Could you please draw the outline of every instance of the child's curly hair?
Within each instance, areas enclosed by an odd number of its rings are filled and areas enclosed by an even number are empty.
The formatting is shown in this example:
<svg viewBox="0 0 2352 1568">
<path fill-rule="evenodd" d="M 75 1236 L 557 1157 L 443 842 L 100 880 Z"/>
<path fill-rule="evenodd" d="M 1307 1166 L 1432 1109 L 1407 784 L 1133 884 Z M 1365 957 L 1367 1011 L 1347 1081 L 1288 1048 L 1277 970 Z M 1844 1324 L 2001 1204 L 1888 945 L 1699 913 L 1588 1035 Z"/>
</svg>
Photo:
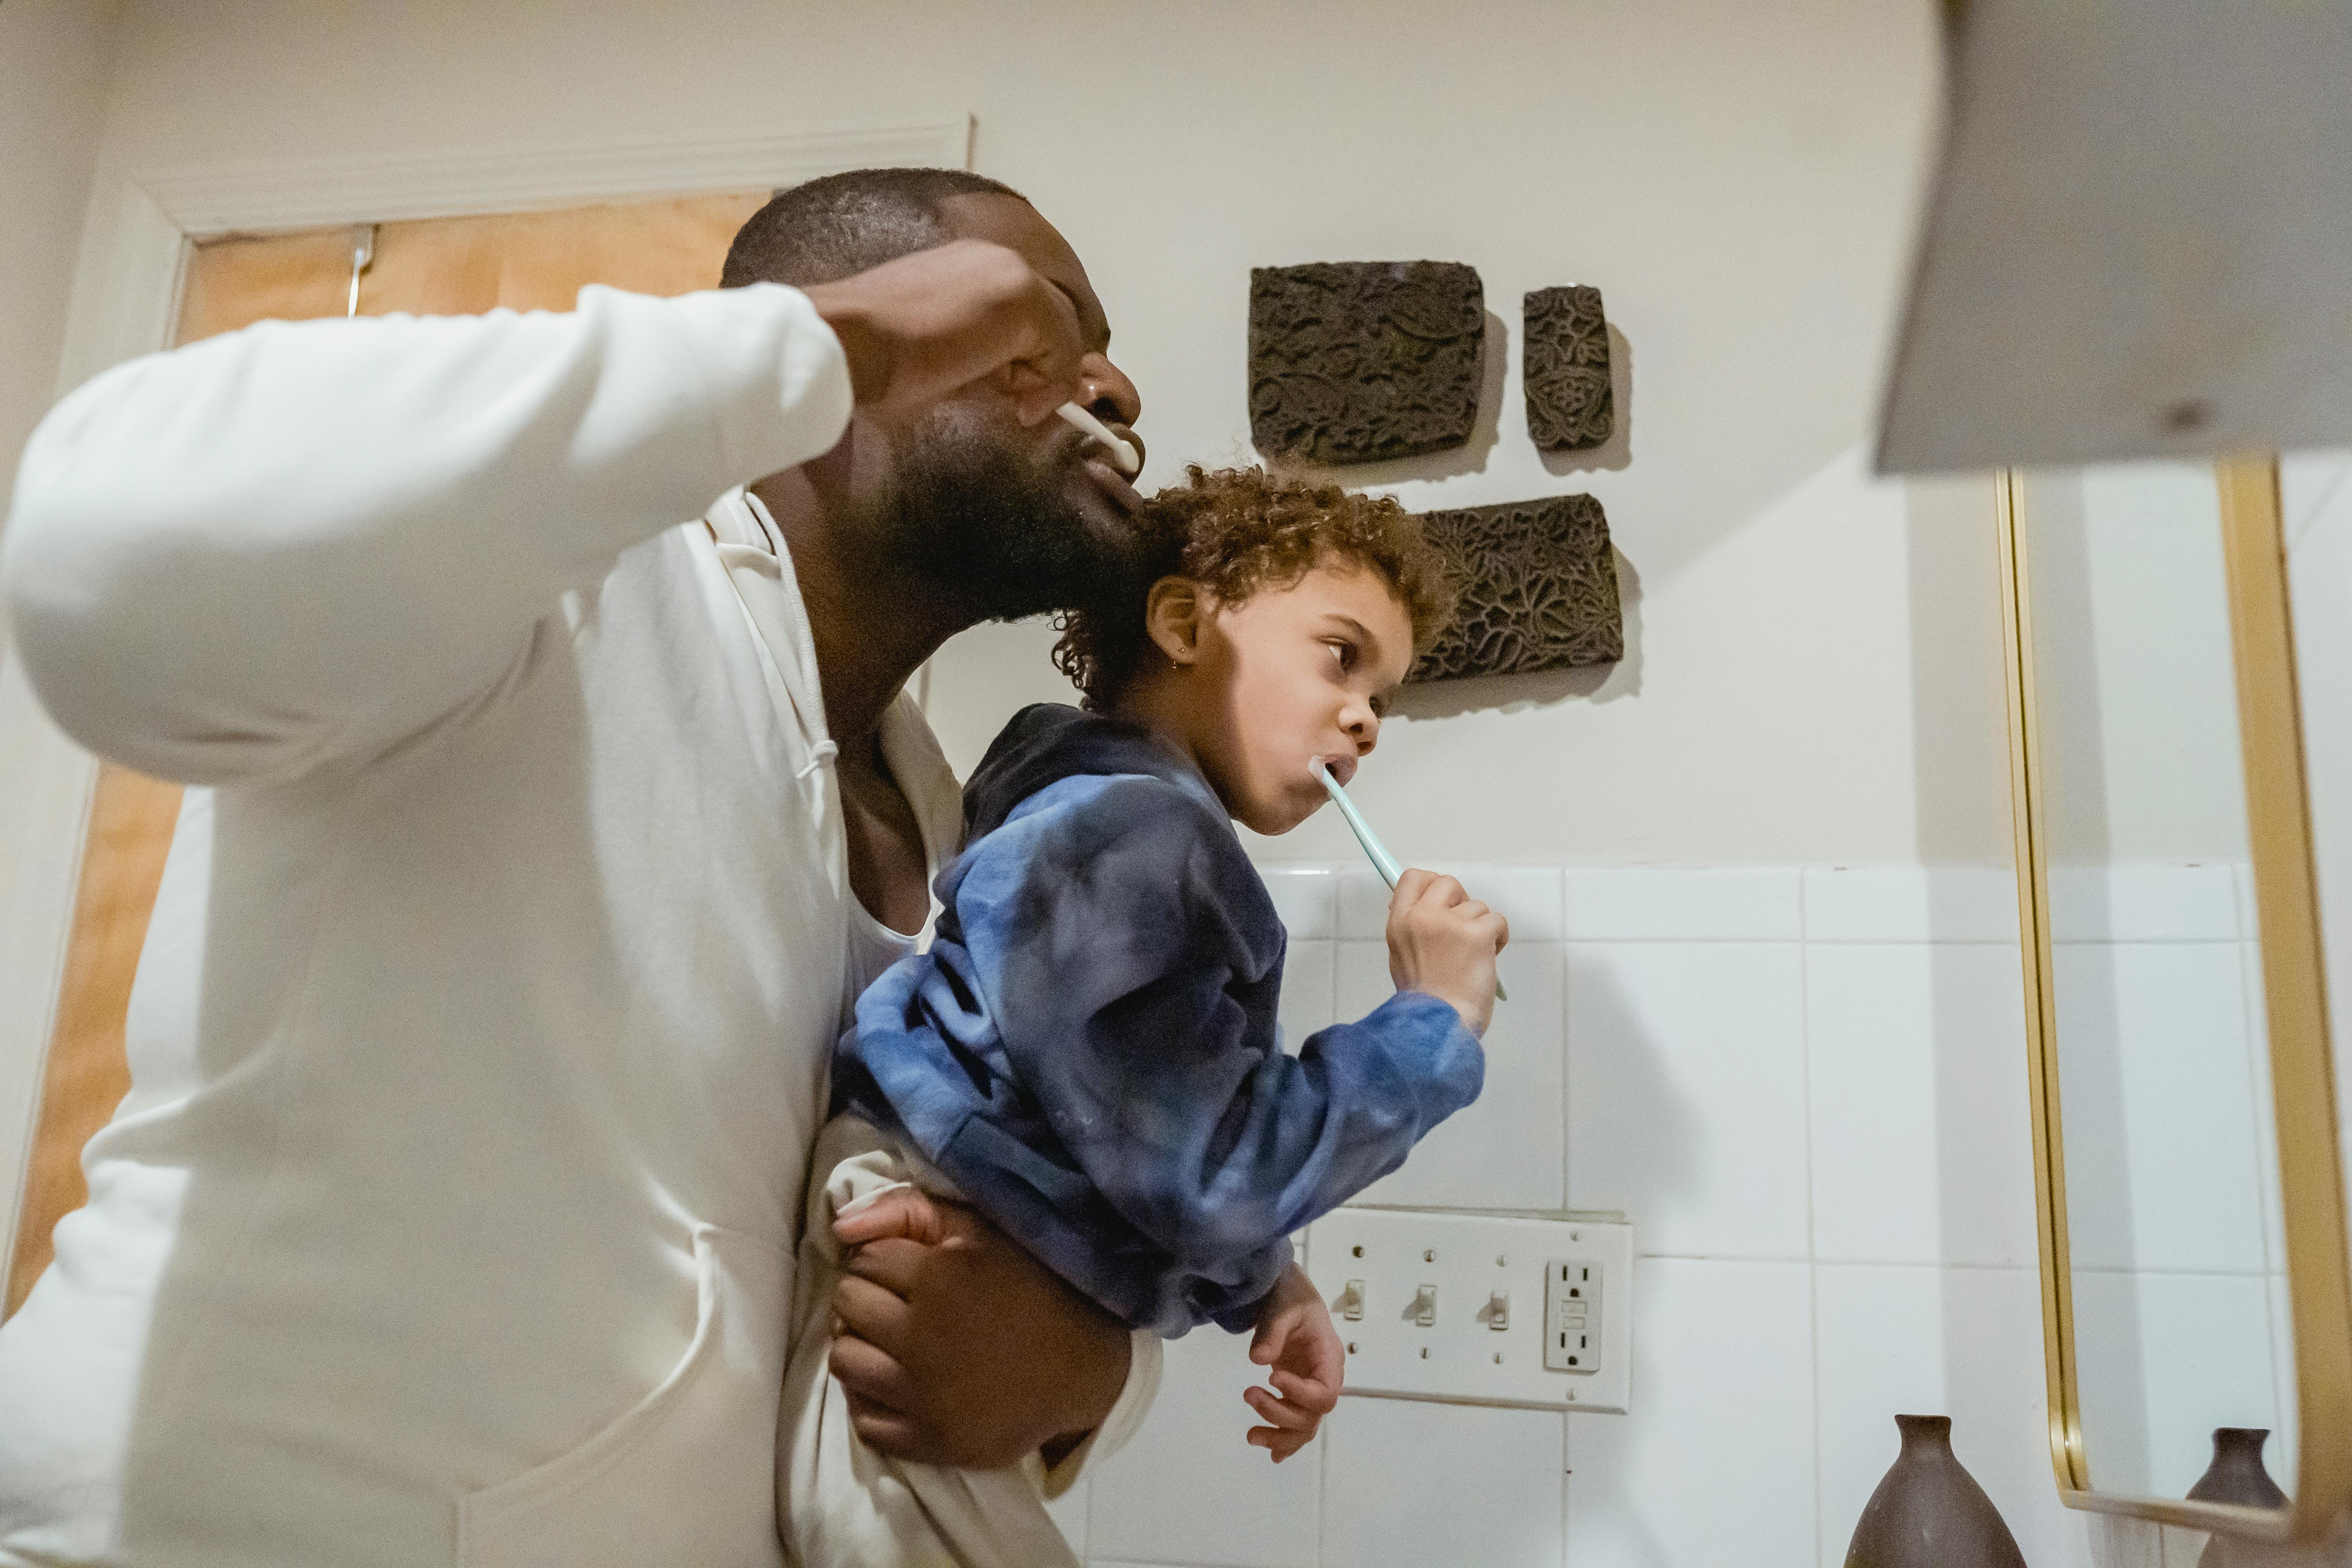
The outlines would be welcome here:
<svg viewBox="0 0 2352 1568">
<path fill-rule="evenodd" d="M 1455 600 L 1440 553 L 1423 538 L 1418 520 L 1391 498 L 1356 494 L 1333 484 L 1308 484 L 1271 477 L 1259 468 L 1208 471 L 1196 465 L 1187 468 L 1188 485 L 1164 489 L 1146 502 L 1133 522 L 1143 542 L 1134 575 L 1094 604 L 1064 611 L 1056 618 L 1055 664 L 1081 690 L 1086 709 L 1106 710 L 1139 668 L 1150 646 L 1143 616 L 1150 585 L 1163 576 L 1182 575 L 1201 584 L 1226 604 L 1239 604 L 1263 587 L 1290 585 L 1330 556 L 1360 563 L 1385 578 L 1409 616 L 1416 657 L 1426 649 L 1451 616 Z"/>
</svg>

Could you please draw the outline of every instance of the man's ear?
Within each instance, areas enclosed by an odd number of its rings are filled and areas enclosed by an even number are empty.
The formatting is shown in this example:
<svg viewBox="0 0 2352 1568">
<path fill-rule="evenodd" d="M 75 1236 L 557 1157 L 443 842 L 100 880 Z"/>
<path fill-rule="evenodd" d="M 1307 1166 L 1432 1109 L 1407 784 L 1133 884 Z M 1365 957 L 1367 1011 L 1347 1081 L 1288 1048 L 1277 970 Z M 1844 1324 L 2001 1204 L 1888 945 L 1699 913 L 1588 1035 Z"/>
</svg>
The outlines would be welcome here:
<svg viewBox="0 0 2352 1568">
<path fill-rule="evenodd" d="M 1152 642 L 1171 663 L 1181 667 L 1192 665 L 1198 658 L 1202 622 L 1207 609 L 1207 596 L 1198 583 L 1186 577 L 1171 575 L 1157 580 L 1147 593 L 1146 630 Z"/>
</svg>

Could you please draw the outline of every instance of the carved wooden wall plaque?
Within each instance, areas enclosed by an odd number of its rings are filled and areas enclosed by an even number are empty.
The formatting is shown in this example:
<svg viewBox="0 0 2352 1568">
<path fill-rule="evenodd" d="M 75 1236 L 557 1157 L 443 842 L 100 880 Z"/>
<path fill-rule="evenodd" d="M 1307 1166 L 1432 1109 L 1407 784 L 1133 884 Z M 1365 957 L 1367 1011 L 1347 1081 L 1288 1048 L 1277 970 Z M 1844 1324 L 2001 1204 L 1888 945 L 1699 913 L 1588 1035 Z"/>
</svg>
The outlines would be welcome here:
<svg viewBox="0 0 2352 1568">
<path fill-rule="evenodd" d="M 1614 414 L 1607 328 L 1599 289 L 1589 286 L 1567 286 L 1528 291 L 1524 297 L 1523 373 L 1528 430 L 1535 446 L 1548 451 L 1589 449 L 1604 444 L 1612 433 Z"/>
<path fill-rule="evenodd" d="M 1410 680 L 1423 682 L 1472 676 L 1521 674 L 1558 668 L 1614 662 L 1623 655 L 1623 636 L 1616 573 L 1605 513 L 1595 497 L 1573 496 L 1421 514 L 1424 535 L 1444 554 L 1460 599 L 1453 622 L 1411 671 Z"/>
<path fill-rule="evenodd" d="M 1483 289 L 1476 269 L 1461 263 L 1421 261 L 1389 263 L 1324 263 L 1252 269 L 1249 340 L 1251 425 L 1254 443 L 1263 454 L 1337 466 L 1451 449 L 1469 440 L 1477 416 L 1485 348 Z"/>
</svg>

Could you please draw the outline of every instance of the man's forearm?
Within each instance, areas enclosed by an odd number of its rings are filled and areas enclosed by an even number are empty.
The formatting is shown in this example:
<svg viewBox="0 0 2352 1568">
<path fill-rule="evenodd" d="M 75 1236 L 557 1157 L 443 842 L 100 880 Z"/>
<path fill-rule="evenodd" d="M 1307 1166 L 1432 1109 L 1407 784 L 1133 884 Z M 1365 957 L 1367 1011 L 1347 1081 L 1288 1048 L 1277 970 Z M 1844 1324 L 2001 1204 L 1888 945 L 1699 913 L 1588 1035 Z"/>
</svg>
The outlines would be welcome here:
<svg viewBox="0 0 2352 1568">
<path fill-rule="evenodd" d="M 1118 1452 L 1139 1428 L 1156 1397 L 1163 1367 L 1164 1343 L 1156 1334 L 1139 1330 L 1129 1335 L 1130 1353 L 1122 1386 L 1113 1405 L 1090 1428 L 1068 1440 L 1058 1439 L 1039 1450 L 1046 1467 L 1045 1488 L 1048 1497 L 1057 1496 L 1076 1481 L 1085 1466 Z"/>
<path fill-rule="evenodd" d="M 999 1468 L 1045 1449 L 1068 1454 L 1106 1421 L 1135 1403 L 1134 1372 L 1157 1368 L 1156 1344 L 1149 1346 L 1150 1367 L 1139 1369 L 1138 1337 L 968 1208 L 909 1191 L 879 1201 L 835 1228 L 854 1249 L 834 1300 L 840 1327 L 830 1366 L 844 1386 L 859 1435 L 872 1447 L 898 1458 L 970 1468 Z"/>
<path fill-rule="evenodd" d="M 596 580 L 622 551 L 698 514 L 729 487 L 812 458 L 835 442 L 850 411 L 849 382 L 835 339 L 797 292 L 769 287 L 662 300 L 594 289 L 576 313 L 271 324 L 117 368 L 73 395 L 45 422 L 26 452 L 1 568 L 26 668 L 56 718 L 85 743 L 158 774 L 203 782 L 291 777 L 323 761 L 386 746 L 462 705 L 499 678 L 563 590 Z"/>
<path fill-rule="evenodd" d="M 1132 1335 L 1123 1332 L 1114 1341 L 1106 1336 L 1100 1348 L 1080 1357 L 1076 1364 L 1061 1370 L 1070 1373 L 1071 1399 L 1065 1429 L 1039 1447 L 1049 1465 L 1057 1464 L 1097 1432 L 1112 1413 L 1129 1380 L 1133 1356 Z"/>
</svg>

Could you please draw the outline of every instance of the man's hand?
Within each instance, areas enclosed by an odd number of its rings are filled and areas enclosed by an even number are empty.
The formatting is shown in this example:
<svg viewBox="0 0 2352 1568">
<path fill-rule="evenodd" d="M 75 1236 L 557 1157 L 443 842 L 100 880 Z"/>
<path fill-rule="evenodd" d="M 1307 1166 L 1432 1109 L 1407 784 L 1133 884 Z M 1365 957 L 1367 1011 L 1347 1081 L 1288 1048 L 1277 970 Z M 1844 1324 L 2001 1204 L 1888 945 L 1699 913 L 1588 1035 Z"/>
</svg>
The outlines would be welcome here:
<svg viewBox="0 0 2352 1568">
<path fill-rule="evenodd" d="M 1322 1417 L 1334 1408 L 1344 1377 L 1344 1350 L 1324 1301 L 1295 1262 L 1260 1306 L 1249 1358 L 1256 1363 L 1272 1367 L 1273 1390 L 1254 1384 L 1244 1391 L 1244 1399 L 1268 1425 L 1251 1428 L 1246 1435 L 1248 1444 L 1267 1448 L 1277 1465 L 1315 1437 Z"/>
<path fill-rule="evenodd" d="M 849 1251 L 835 1298 L 836 1323 L 829 1366 L 847 1394 L 853 1426 L 868 1447 L 902 1459 L 968 1468 L 1002 1468 L 1057 1440 L 1074 1441 L 1100 1424 L 1116 1403 L 1128 1377 L 1130 1350 L 1129 1331 L 970 1209 L 908 1189 L 889 1192 L 835 1223 L 835 1236 Z"/>
<path fill-rule="evenodd" d="M 836 282 L 809 286 L 803 291 L 844 346 L 857 405 L 889 415 L 910 415 L 977 381 L 991 380 L 1014 402 L 1024 426 L 1038 425 L 1079 393 L 1083 342 L 1076 307 L 1067 293 L 1041 277 L 1013 249 L 982 240 L 961 239 L 902 257 Z"/>
</svg>

